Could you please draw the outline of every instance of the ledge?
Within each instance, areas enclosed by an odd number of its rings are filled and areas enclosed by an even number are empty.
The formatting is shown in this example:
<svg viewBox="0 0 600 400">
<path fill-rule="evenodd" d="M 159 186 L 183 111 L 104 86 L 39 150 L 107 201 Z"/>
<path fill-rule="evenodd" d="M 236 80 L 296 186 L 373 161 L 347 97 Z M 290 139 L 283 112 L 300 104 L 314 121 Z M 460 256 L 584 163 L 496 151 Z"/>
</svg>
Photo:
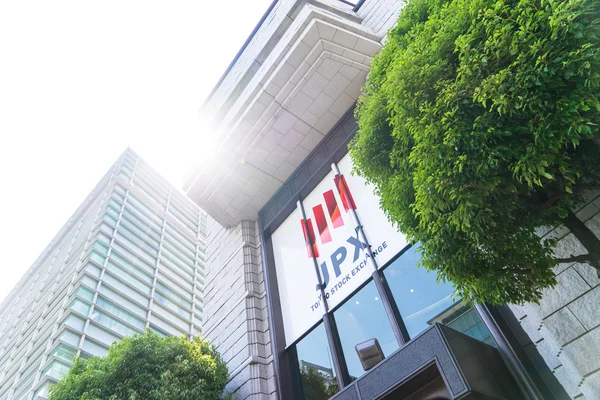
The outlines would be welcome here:
<svg viewBox="0 0 600 400">
<path fill-rule="evenodd" d="M 225 115 L 218 116 L 215 132 L 221 139 L 212 161 L 198 168 L 188 180 L 184 189 L 191 198 L 223 226 L 233 226 L 243 220 L 256 220 L 259 211 L 308 155 L 355 103 L 369 71 L 372 57 L 378 52 L 381 46 L 373 32 L 356 22 L 313 4 L 303 4 L 269 55 L 260 66 L 253 64 L 256 71 L 242 92 L 238 94 Z"/>
</svg>

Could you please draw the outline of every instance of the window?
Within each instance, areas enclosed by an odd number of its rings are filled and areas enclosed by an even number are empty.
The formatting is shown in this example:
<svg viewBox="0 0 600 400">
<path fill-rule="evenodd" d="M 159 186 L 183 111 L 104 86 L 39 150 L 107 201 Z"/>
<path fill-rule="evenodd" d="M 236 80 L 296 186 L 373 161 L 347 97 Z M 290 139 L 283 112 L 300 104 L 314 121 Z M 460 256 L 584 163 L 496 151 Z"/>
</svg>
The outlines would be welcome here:
<svg viewBox="0 0 600 400">
<path fill-rule="evenodd" d="M 339 387 L 335 375 L 331 353 L 328 343 L 326 333 L 322 323 L 299 342 L 296 346 L 302 386 L 305 400 L 325 400 L 329 398 L 339 391 Z"/>
<path fill-rule="evenodd" d="M 115 332 L 119 333 L 123 336 L 129 336 L 138 333 L 115 319 L 102 312 L 95 310 L 92 316 L 92 320 L 93 320 Z"/>
<path fill-rule="evenodd" d="M 140 280 L 136 278 L 133 274 L 121 268 L 114 263 L 110 261 L 106 265 L 106 270 L 109 271 L 120 278 L 125 282 L 147 294 L 151 294 L 151 288 L 144 283 Z"/>
<path fill-rule="evenodd" d="M 340 308 L 335 311 L 334 315 L 349 373 L 353 381 L 365 373 L 355 348 L 357 344 L 373 338 L 377 339 L 386 357 L 399 348 L 399 346 L 373 280 L 347 300 Z"/>
<path fill-rule="evenodd" d="M 105 256 L 95 251 L 92 251 L 89 256 L 89 259 L 97 263 L 97 264 L 102 266 L 103 265 L 106 258 Z"/>
<path fill-rule="evenodd" d="M 482 320 L 477 310 L 472 307 L 463 305 L 462 302 L 458 302 L 436 317 L 432 322 L 439 322 L 450 327 L 451 328 L 475 339 L 483 342 L 491 346 L 496 347 L 496 343 L 491 334 Z"/>
<path fill-rule="evenodd" d="M 95 241 L 93 245 L 94 249 L 98 250 L 101 253 L 105 255 L 109 254 L 108 253 L 108 246 L 103 243 L 99 241 Z"/>
<path fill-rule="evenodd" d="M 155 291 L 154 298 L 161 304 L 176 312 L 184 317 L 189 320 L 190 316 L 190 312 L 184 309 L 176 304 L 172 301 L 164 297 L 159 291 Z"/>
<path fill-rule="evenodd" d="M 90 305 L 78 299 L 76 299 L 71 302 L 71 304 L 67 307 L 74 310 L 87 317 L 88 314 L 90 309 Z"/>
<path fill-rule="evenodd" d="M 146 329 L 145 328 L 145 322 L 119 307 L 112 303 L 102 297 L 98 297 L 96 304 L 103 309 L 108 312 L 118 317 L 136 327 L 142 330 Z"/>
<path fill-rule="evenodd" d="M 70 314 L 61 324 L 62 327 L 62 325 L 66 325 L 78 331 L 83 331 L 85 324 L 85 320 L 73 314 Z"/>
<path fill-rule="evenodd" d="M 68 373 L 70 369 L 69 365 L 63 362 L 55 360 L 47 366 L 42 373 L 42 376 L 48 376 L 53 378 L 59 380 Z"/>
<path fill-rule="evenodd" d="M 68 330 L 64 330 L 57 338 L 57 340 L 61 340 L 73 346 L 79 346 L 80 337 L 81 336 L 77 334 Z"/>
<path fill-rule="evenodd" d="M 74 349 L 66 345 L 63 344 L 59 344 L 48 356 L 48 358 L 55 356 L 62 359 L 66 361 L 72 362 L 74 359 L 76 355 L 77 351 Z"/>
<path fill-rule="evenodd" d="M 90 302 L 93 300 L 94 294 L 92 291 L 84 287 L 79 287 L 75 292 L 75 294 L 80 296 L 90 301 Z"/>
<path fill-rule="evenodd" d="M 192 305 L 190 301 L 185 299 L 179 294 L 159 281 L 157 281 L 156 286 L 156 288 L 161 290 L 163 292 L 171 297 L 175 300 L 179 302 L 183 305 L 189 308 L 191 308 L 191 304 Z M 193 296 L 189 295 L 190 299 Z"/>
<path fill-rule="evenodd" d="M 150 273 L 146 273 L 146 272 L 124 258 L 119 256 L 115 252 L 113 257 L 111 254 L 111 259 L 109 263 L 117 264 L 123 270 L 133 274 L 139 279 L 149 284 L 153 284 L 154 277 L 153 279 L 154 269 L 144 264 L 143 266 L 148 270 L 150 270 Z"/>
<path fill-rule="evenodd" d="M 410 337 L 414 337 L 431 325 L 430 321 L 454 303 L 453 290 L 451 283 L 438 283 L 436 279 L 436 273 L 428 271 L 417 266 L 420 257 L 418 253 L 418 246 L 412 246 L 383 271 Z"/>
<path fill-rule="evenodd" d="M 88 272 L 92 275 L 98 278 L 100 277 L 101 273 L 101 268 L 100 268 L 95 265 L 91 263 L 89 263 L 85 265 L 83 269 L 84 270 Z"/>
</svg>

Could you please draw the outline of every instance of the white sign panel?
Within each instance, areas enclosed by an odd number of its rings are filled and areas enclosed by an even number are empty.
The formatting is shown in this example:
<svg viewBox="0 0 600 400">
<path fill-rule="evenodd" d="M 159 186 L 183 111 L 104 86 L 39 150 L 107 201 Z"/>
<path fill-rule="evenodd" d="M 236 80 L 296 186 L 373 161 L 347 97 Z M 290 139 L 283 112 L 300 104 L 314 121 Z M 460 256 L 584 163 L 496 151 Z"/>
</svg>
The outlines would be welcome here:
<svg viewBox="0 0 600 400">
<path fill-rule="evenodd" d="M 379 207 L 379 200 L 361 177 L 350 176 L 351 160 L 347 155 L 338 165 L 341 175 L 331 172 L 302 202 L 307 217 L 304 221 L 300 210 L 295 210 L 272 235 L 273 249 L 287 346 L 291 344 L 321 319 L 324 309 L 322 296 L 318 286 L 315 268 L 316 261 L 324 288 L 325 296 L 329 309 L 336 307 L 370 277 L 373 272 L 365 244 L 357 233 L 352 217 L 353 210 L 357 212 L 378 265 L 382 266 L 407 245 L 406 240 L 387 220 Z"/>
<path fill-rule="evenodd" d="M 351 174 L 353 166 L 350 156 L 346 155 L 337 165 L 340 172 L 345 178 L 357 206 L 356 210 L 361 224 L 363 225 L 367 240 L 371 246 L 373 252 L 377 252 L 376 261 L 379 268 L 383 267 L 392 258 L 408 245 L 406 238 L 403 234 L 399 233 L 396 227 L 389 223 L 385 214 L 380 207 L 379 198 L 373 194 L 373 187 L 367 184 L 364 179 L 356 175 Z"/>
<path fill-rule="evenodd" d="M 290 344 L 323 317 L 321 311 L 315 312 L 311 307 L 314 303 L 317 296 L 316 286 L 317 280 L 313 260 L 308 257 L 301 224 L 302 216 L 300 209 L 296 209 L 278 228 L 272 235 L 273 250 L 282 315 L 286 339 L 286 343 Z"/>
</svg>

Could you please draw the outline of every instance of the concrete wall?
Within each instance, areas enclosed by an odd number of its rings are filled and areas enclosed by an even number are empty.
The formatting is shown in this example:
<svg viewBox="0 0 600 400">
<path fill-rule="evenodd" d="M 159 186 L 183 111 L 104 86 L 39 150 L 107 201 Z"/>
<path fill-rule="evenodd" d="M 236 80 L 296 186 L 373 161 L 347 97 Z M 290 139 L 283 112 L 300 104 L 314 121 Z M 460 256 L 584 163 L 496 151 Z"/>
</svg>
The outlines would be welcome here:
<svg viewBox="0 0 600 400">
<path fill-rule="evenodd" d="M 233 400 L 252 399 L 276 399 L 276 394 L 264 281 L 263 276 L 258 225 L 257 221 L 244 221 L 234 227 L 226 229 L 209 217 L 207 243 L 207 263 L 203 333 L 217 348 L 226 362 L 230 372 L 230 380 L 226 388 L 226 392 L 233 392 Z"/>
<path fill-rule="evenodd" d="M 555 288 L 545 292 L 539 304 L 512 305 L 510 307 L 548 365 L 572 399 L 600 399 L 600 282 L 595 269 L 586 264 L 573 263 L 571 264 L 560 264 L 555 268 L 558 284 Z M 562 227 L 548 232 L 542 232 L 543 237 L 554 237 L 560 239 L 557 249 L 557 256 L 564 257 L 588 253 L 568 229 Z M 600 191 L 589 195 L 587 201 L 575 210 L 578 216 L 600 238 Z"/>
<path fill-rule="evenodd" d="M 359 10 L 357 13 L 362 19 L 362 24 L 372 29 L 375 34 L 383 39 L 387 33 L 396 23 L 400 10 L 405 6 L 406 2 L 402 0 L 387 0 L 371 1 L 367 0 Z"/>
</svg>

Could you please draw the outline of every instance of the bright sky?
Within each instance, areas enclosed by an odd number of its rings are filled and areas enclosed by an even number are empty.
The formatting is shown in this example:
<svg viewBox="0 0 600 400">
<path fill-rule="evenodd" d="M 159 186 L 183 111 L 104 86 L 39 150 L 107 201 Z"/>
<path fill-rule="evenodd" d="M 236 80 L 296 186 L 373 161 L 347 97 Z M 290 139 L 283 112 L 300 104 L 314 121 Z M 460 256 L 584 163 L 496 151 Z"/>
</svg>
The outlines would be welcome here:
<svg viewBox="0 0 600 400">
<path fill-rule="evenodd" d="M 107 0 L 101 1 L 79 0 L 7 0 L 0 2 L 0 207 L 2 213 L 0 235 L 0 302 L 4 298 L 125 148 L 129 146 L 174 184 L 181 187 L 184 173 L 202 159 L 202 135 L 206 133 L 199 116 L 199 110 L 204 100 L 267 8 L 271 0 L 195 0 Z"/>
</svg>

